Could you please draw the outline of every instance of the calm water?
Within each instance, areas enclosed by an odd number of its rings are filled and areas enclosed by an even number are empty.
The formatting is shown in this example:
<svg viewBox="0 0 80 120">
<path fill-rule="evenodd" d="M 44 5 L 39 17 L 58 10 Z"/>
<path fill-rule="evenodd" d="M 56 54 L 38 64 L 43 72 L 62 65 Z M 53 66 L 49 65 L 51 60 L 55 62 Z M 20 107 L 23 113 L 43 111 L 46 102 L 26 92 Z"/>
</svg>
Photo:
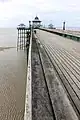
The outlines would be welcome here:
<svg viewBox="0 0 80 120">
<path fill-rule="evenodd" d="M 16 48 L 13 48 L 9 49 L 5 49 L 4 51 L 0 51 L 0 120 L 23 120 L 24 110 L 25 93 L 26 79 L 26 73 L 27 67 L 26 69 L 27 64 L 26 57 L 26 51 L 21 51 L 17 52 Z M 11 29 L 5 28 L 7 29 L 0 29 L 0 46 L 3 47 L 16 47 L 17 39 L 17 33 L 16 29 Z"/>
</svg>

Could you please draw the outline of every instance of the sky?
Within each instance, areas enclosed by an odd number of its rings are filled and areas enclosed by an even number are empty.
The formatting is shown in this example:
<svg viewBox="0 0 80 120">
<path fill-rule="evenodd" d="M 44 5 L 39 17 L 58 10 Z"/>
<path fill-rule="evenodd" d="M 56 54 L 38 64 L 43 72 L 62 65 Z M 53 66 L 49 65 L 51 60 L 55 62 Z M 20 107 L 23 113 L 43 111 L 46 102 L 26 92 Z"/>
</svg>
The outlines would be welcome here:
<svg viewBox="0 0 80 120">
<path fill-rule="evenodd" d="M 0 0 L 0 27 L 16 27 L 18 24 L 23 23 L 27 25 L 29 20 L 33 20 L 36 15 L 39 17 L 42 22 L 42 24 L 47 26 L 50 22 L 51 23 L 56 27 L 61 27 L 64 20 L 66 23 L 66 27 L 80 27 L 80 0 Z"/>
</svg>

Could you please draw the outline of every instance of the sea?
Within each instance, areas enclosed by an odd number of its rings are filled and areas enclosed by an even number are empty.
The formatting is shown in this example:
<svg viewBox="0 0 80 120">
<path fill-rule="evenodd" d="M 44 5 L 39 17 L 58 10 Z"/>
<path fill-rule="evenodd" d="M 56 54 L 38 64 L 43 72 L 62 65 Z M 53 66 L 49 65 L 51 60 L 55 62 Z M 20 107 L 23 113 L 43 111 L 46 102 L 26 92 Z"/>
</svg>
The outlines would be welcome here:
<svg viewBox="0 0 80 120">
<path fill-rule="evenodd" d="M 23 120 L 24 118 L 24 114 L 25 98 L 26 85 L 27 61 L 26 51 L 22 50 L 17 51 L 17 47 L 16 49 L 17 43 L 17 29 L 15 28 L 0 28 L 0 120 Z M 7 47 L 8 49 L 5 48 Z"/>
</svg>

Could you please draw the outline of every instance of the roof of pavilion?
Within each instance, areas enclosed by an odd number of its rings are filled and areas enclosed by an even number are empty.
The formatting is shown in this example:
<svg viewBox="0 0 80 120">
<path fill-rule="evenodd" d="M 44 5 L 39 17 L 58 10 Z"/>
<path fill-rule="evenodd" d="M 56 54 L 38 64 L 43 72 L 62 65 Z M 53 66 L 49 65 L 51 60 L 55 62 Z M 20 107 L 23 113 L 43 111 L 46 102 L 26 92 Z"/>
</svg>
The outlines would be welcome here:
<svg viewBox="0 0 80 120">
<path fill-rule="evenodd" d="M 41 22 L 37 16 L 36 16 L 34 20 L 31 22 Z"/>
<path fill-rule="evenodd" d="M 22 23 L 17 26 L 21 27 L 26 27 L 26 25 Z"/>
</svg>

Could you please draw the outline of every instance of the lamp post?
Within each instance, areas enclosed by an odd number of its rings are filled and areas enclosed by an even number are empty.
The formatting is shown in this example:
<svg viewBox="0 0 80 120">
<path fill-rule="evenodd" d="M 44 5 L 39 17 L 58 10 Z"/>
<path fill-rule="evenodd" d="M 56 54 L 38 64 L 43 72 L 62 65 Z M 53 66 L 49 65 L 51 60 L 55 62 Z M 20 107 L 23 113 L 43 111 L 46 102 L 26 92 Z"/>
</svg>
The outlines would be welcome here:
<svg viewBox="0 0 80 120">
<path fill-rule="evenodd" d="M 31 21 L 29 21 L 29 28 L 31 28 Z"/>
<path fill-rule="evenodd" d="M 65 30 L 65 20 L 63 23 L 63 30 Z"/>
</svg>

